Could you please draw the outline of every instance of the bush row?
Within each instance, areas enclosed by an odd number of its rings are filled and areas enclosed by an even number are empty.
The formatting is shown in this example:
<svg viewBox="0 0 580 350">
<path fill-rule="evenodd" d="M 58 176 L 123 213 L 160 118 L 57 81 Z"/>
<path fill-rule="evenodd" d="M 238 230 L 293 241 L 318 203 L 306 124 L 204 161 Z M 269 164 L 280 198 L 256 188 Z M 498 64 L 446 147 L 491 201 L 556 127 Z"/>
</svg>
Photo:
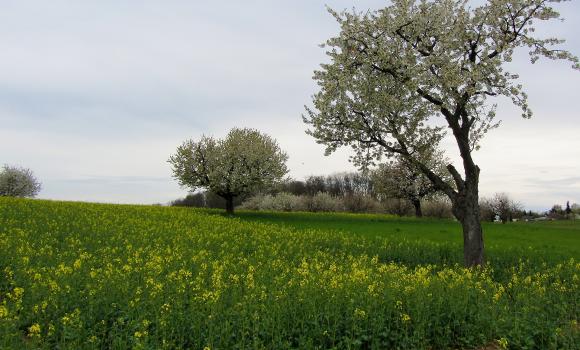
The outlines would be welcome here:
<svg viewBox="0 0 580 350">
<path fill-rule="evenodd" d="M 358 194 L 354 194 L 343 196 L 333 196 L 325 192 L 319 192 L 313 195 L 296 195 L 288 193 L 279 193 L 274 195 L 268 194 L 258 194 L 251 197 L 242 203 L 239 209 L 248 210 L 275 211 L 297 211 L 320 212 L 342 212 L 365 213 L 384 213 L 402 216 L 414 215 L 414 208 L 408 201 L 400 199 L 391 198 L 379 201 L 369 196 Z M 450 204 L 446 201 L 442 199 L 433 199 L 422 203 L 423 216 L 442 218 L 451 218 L 452 214 Z"/>
</svg>

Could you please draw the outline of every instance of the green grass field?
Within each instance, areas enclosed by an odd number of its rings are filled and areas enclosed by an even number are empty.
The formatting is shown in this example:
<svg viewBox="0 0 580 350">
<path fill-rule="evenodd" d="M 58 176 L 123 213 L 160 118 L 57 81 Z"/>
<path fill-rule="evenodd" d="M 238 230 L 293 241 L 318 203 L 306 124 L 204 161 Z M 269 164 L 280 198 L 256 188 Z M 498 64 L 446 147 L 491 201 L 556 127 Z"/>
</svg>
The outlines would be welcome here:
<svg viewBox="0 0 580 350">
<path fill-rule="evenodd" d="M 0 198 L 0 349 L 357 349 L 579 349 L 580 339 L 578 322 L 580 310 L 580 226 L 574 222 L 520 223 L 485 226 L 489 263 L 485 268 L 467 269 L 461 267 L 462 254 L 459 224 L 449 221 L 405 219 L 373 215 L 240 212 L 236 218 L 223 217 L 220 212 L 191 209 L 28 200 Z"/>
<path fill-rule="evenodd" d="M 240 211 L 235 216 L 244 221 L 258 222 L 276 224 L 301 230 L 310 229 L 341 231 L 359 235 L 368 238 L 445 243 L 462 246 L 461 225 L 457 222 L 452 220 L 434 219 L 425 218 L 421 219 L 374 214 L 318 213 L 264 212 Z M 526 255 L 526 248 L 533 251 L 531 257 L 540 255 L 545 259 L 552 261 L 564 260 L 568 258 L 580 259 L 580 221 L 570 221 L 516 222 L 507 224 L 495 223 L 484 223 L 485 241 L 489 256 L 493 259 L 494 255 L 513 249 L 521 250 Z M 222 213 L 215 211 L 208 211 L 208 213 Z"/>
</svg>

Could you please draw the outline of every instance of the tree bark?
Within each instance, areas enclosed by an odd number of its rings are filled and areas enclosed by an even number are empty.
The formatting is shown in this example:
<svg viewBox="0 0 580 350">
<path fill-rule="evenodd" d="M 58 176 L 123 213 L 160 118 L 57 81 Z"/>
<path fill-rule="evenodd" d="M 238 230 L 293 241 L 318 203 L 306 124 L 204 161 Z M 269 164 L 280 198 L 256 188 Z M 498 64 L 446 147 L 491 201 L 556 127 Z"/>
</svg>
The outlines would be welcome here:
<svg viewBox="0 0 580 350">
<path fill-rule="evenodd" d="M 225 197 L 224 197 L 226 201 L 226 213 L 229 215 L 233 215 L 234 213 L 234 205 L 233 201 L 234 197 L 230 195 L 229 195 Z"/>
<path fill-rule="evenodd" d="M 483 233 L 478 213 L 471 211 L 465 215 L 462 221 L 464 242 L 464 259 L 465 265 L 469 267 L 473 266 L 484 265 L 484 252 Z"/>
<path fill-rule="evenodd" d="M 452 209 L 454 214 L 461 224 L 463 232 L 464 248 L 464 262 L 467 267 L 479 266 L 484 264 L 484 247 L 483 234 L 480 217 L 478 193 L 478 178 L 473 179 L 468 177 L 465 182 L 466 186 L 462 188 L 452 200 Z"/>
<path fill-rule="evenodd" d="M 421 218 L 423 216 L 422 214 L 421 203 L 419 199 L 413 199 L 411 201 L 415 209 L 415 215 L 417 218 Z"/>
</svg>

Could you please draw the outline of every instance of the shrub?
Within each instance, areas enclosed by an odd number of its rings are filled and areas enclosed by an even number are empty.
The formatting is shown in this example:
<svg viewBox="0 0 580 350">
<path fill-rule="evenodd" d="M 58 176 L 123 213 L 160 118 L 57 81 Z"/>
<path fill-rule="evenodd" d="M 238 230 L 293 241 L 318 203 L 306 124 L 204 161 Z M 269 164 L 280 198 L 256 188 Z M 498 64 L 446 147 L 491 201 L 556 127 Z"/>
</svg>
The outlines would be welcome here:
<svg viewBox="0 0 580 350">
<path fill-rule="evenodd" d="M 450 202 L 444 198 L 434 199 L 424 202 L 422 207 L 423 215 L 428 217 L 441 218 L 453 218 L 453 215 Z"/>
<path fill-rule="evenodd" d="M 177 199 L 170 203 L 171 206 L 194 207 L 204 207 L 206 206 L 204 193 L 200 192 L 196 193 L 192 193 L 188 194 L 185 198 L 181 199 Z"/>
<path fill-rule="evenodd" d="M 246 210 L 263 210 L 262 207 L 263 204 L 266 196 L 262 194 L 258 194 L 249 198 L 245 201 L 243 202 L 239 208 L 239 209 Z"/>
<path fill-rule="evenodd" d="M 219 196 L 209 191 L 204 191 L 202 192 L 190 193 L 184 198 L 176 199 L 169 204 L 172 206 L 193 207 L 208 208 L 224 208 L 226 200 Z M 245 197 L 241 196 L 240 197 L 236 197 L 233 201 L 234 206 L 239 206 L 242 202 Z"/>
<path fill-rule="evenodd" d="M 302 197 L 304 207 L 307 211 L 316 212 L 332 212 L 339 211 L 343 210 L 343 206 L 340 200 L 336 197 L 334 197 L 327 193 L 323 192 L 319 192 L 312 196 L 306 196 Z"/>
<path fill-rule="evenodd" d="M 382 201 L 382 205 L 386 213 L 401 216 L 408 216 L 413 215 L 414 211 L 413 207 L 409 201 L 401 199 L 395 198 L 388 198 Z"/>
<path fill-rule="evenodd" d="M 341 211 L 343 207 L 341 200 L 326 193 L 320 192 L 313 196 L 304 195 L 299 196 L 288 193 L 280 193 L 276 195 L 269 195 L 259 194 L 252 197 L 245 201 L 240 207 L 240 209 L 251 210 L 276 211 L 301 211 L 324 212 L 328 212 Z"/>
<path fill-rule="evenodd" d="M 382 208 L 379 202 L 367 195 L 359 194 L 353 194 L 347 195 L 342 198 L 343 204 L 344 209 L 349 212 L 358 213 L 377 213 L 382 211 Z"/>
<path fill-rule="evenodd" d="M 251 197 L 242 203 L 239 209 L 252 210 L 275 211 L 303 211 L 305 210 L 301 196 L 298 196 L 284 192 L 276 195 L 264 194 L 258 194 Z"/>
<path fill-rule="evenodd" d="M 304 210 L 303 203 L 300 197 L 295 195 L 283 192 L 278 194 L 275 196 L 271 196 L 271 204 L 272 210 L 279 211 L 300 211 Z"/>
</svg>

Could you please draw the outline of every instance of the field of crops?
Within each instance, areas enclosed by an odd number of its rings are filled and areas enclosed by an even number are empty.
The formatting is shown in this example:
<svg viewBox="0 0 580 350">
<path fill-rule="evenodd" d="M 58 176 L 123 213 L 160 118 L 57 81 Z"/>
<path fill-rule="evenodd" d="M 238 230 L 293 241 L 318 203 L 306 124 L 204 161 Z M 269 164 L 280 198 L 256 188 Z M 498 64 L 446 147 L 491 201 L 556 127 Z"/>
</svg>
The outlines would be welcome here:
<svg viewBox="0 0 580 350">
<path fill-rule="evenodd" d="M 143 206 L 125 206 L 0 198 L 0 348 L 89 349 L 233 349 L 237 348 L 436 349 L 497 349 L 501 348 L 572 349 L 580 348 L 580 260 L 580 222 L 485 226 L 489 265 L 483 269 L 468 270 L 461 267 L 461 243 L 456 222 L 388 218 L 380 215 L 242 213 L 236 220 L 200 210 Z"/>
</svg>

